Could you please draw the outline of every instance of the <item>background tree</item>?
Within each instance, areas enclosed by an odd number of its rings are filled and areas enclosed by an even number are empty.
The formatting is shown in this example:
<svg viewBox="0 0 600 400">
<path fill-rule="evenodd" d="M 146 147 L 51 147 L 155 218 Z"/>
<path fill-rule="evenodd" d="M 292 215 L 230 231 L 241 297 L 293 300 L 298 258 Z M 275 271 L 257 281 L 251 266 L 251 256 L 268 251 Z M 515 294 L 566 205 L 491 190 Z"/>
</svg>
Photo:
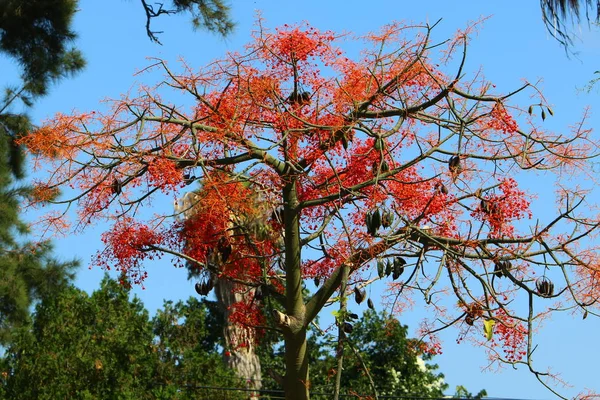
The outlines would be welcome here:
<svg viewBox="0 0 600 400">
<path fill-rule="evenodd" d="M 78 4 L 78 0 L 33 0 L 24 2 L 19 0 L 5 0 L 0 5 L 0 52 L 17 61 L 20 71 L 20 82 L 7 86 L 0 103 L 0 200 L 4 206 L 0 209 L 0 278 L 0 344 L 6 343 L 12 327 L 23 324 L 28 320 L 30 304 L 55 290 L 59 290 L 72 280 L 76 264 L 72 262 L 62 263 L 50 257 L 51 247 L 49 243 L 23 243 L 25 235 L 29 230 L 19 218 L 20 206 L 29 192 L 28 188 L 15 186 L 25 176 L 24 153 L 15 141 L 33 128 L 26 112 L 37 98 L 46 94 L 52 84 L 81 70 L 85 64 L 82 54 L 74 47 L 76 35 L 72 28 L 72 23 Z M 152 40 L 158 41 L 156 34 L 150 27 L 150 21 L 158 16 L 184 12 L 192 14 L 194 26 L 207 29 L 225 35 L 232 31 L 233 25 L 229 19 L 228 9 L 223 1 L 182 1 L 176 0 L 171 9 L 157 9 L 143 0 L 142 4 L 147 17 L 146 31 Z"/>
<path fill-rule="evenodd" d="M 152 321 L 137 298 L 130 299 L 128 287 L 105 277 L 100 288 L 91 295 L 72 287 L 51 298 L 46 298 L 37 306 L 32 327 L 19 329 L 14 341 L 7 349 L 1 362 L 3 398 L 16 399 L 96 398 L 151 399 L 196 399 L 198 394 L 198 386 L 236 387 L 239 382 L 223 363 L 218 347 L 223 341 L 217 333 L 223 324 L 217 308 L 209 309 L 211 303 L 191 299 L 186 302 L 167 302 Z M 223 393 L 215 393 L 216 398 Z"/>
<path fill-rule="evenodd" d="M 584 13 L 588 23 L 600 21 L 600 2 L 596 0 L 540 0 L 540 4 L 542 11 L 542 16 L 549 33 L 563 45 L 567 48 L 572 44 L 572 34 L 569 30 L 568 25 L 577 22 L 581 22 L 581 15 Z"/>
<path fill-rule="evenodd" d="M 366 48 L 357 61 L 338 48 L 342 36 L 307 26 L 284 27 L 271 33 L 260 25 L 245 53 L 225 57 L 196 72 L 185 66 L 178 72 L 159 59 L 152 67 L 164 69 L 166 80 L 153 91 L 142 86 L 138 95 L 115 101 L 109 111 L 56 116 L 21 141 L 51 173 L 35 187 L 38 200 L 67 184 L 80 192 L 62 202 L 78 206 L 78 218 L 86 225 L 103 218 L 114 224 L 102 237 L 106 247 L 98 256 L 101 265 L 117 267 L 137 282 L 144 279 L 143 260 L 165 254 L 176 255 L 176 262 L 194 264 L 201 270 L 250 288 L 261 287 L 280 308 L 265 316 L 255 301 L 233 304 L 229 320 L 260 333 L 264 327 L 277 330 L 285 342 L 285 389 L 287 399 L 309 398 L 307 328 L 326 304 L 352 293 L 357 302 L 365 301 L 365 287 L 379 280 L 386 282 L 394 312 L 414 298 L 422 298 L 429 310 L 421 328 L 421 352 L 435 354 L 441 348 L 434 332 L 456 325 L 463 336 L 488 349 L 494 361 L 526 366 L 545 384 L 548 373 L 537 370 L 532 360 L 537 323 L 554 311 L 549 298 L 585 315 L 596 313 L 598 290 L 597 248 L 585 238 L 596 233 L 599 221 L 585 209 L 585 197 L 571 177 L 587 172 L 599 147 L 581 121 L 568 136 L 548 132 L 539 125 L 554 112 L 531 83 L 505 95 L 479 75 L 471 76 L 464 70 L 469 28 L 442 45 L 429 42 L 431 26 L 405 26 L 394 23 L 362 38 Z M 143 207 L 162 192 L 173 195 L 194 179 L 203 182 L 202 211 L 184 220 L 175 219 L 171 209 L 148 216 Z M 558 190 L 556 216 L 527 223 L 533 216 L 528 195 L 517 182 L 538 170 L 555 179 Z M 250 212 L 257 197 L 278 217 L 263 217 L 275 234 L 239 233 L 235 225 Z M 190 96 L 190 103 L 175 105 L 164 100 L 170 88 Z M 49 216 L 44 222 L 64 228 L 66 216 Z M 338 293 L 343 277 L 348 276 L 348 293 Z M 315 277 L 321 284 L 308 294 L 304 291 Z M 216 264 L 209 262 L 216 253 L 226 262 Z"/>
</svg>

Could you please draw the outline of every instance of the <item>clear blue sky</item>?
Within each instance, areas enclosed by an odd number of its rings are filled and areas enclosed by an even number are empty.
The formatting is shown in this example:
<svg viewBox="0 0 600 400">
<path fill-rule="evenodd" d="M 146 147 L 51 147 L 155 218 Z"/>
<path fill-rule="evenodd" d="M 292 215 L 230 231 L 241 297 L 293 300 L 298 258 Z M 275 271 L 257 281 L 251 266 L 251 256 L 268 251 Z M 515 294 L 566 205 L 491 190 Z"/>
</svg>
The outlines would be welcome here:
<svg viewBox="0 0 600 400">
<path fill-rule="evenodd" d="M 550 37 L 542 23 L 539 2 L 510 0 L 501 2 L 477 1 L 343 1 L 305 0 L 297 2 L 265 0 L 239 0 L 232 3 L 233 17 L 237 24 L 235 33 L 224 40 L 205 32 L 193 32 L 186 17 L 165 17 L 156 21 L 154 28 L 166 32 L 160 36 L 163 46 L 151 43 L 145 33 L 143 12 L 138 1 L 101 2 L 89 0 L 81 0 L 74 28 L 80 34 L 76 45 L 83 51 L 88 62 L 86 70 L 75 78 L 61 81 L 47 97 L 37 102 L 31 115 L 37 123 L 56 112 L 98 109 L 103 98 L 116 98 L 135 85 L 134 72 L 149 64 L 147 57 L 160 57 L 174 64 L 181 55 L 192 66 L 202 66 L 227 51 L 238 50 L 247 42 L 255 20 L 255 10 L 261 10 L 267 26 L 273 28 L 281 24 L 308 21 L 318 28 L 363 33 L 373 30 L 393 20 L 431 23 L 444 18 L 434 34 L 435 39 L 443 40 L 470 21 L 490 16 L 468 50 L 467 66 L 472 72 L 482 67 L 486 75 L 502 92 L 518 87 L 524 78 L 532 82 L 543 78 L 541 86 L 547 99 L 553 106 L 556 116 L 548 121 L 547 128 L 567 132 L 569 125 L 577 121 L 586 105 L 592 105 L 592 115 L 597 114 L 598 92 L 589 94 L 578 92 L 593 76 L 594 71 L 600 69 L 600 31 L 589 32 L 587 26 L 581 26 L 582 42 L 575 47 L 580 53 L 577 58 L 567 58 L 562 48 Z M 592 317 L 584 321 L 565 316 L 548 321 L 540 335 L 535 358 L 539 367 L 550 366 L 575 388 L 560 389 L 571 397 L 586 387 L 600 392 L 596 361 L 600 359 L 600 347 L 597 340 L 600 322 Z M 461 384 L 474 391 L 485 388 L 490 396 L 541 399 L 553 397 L 526 370 L 505 370 L 501 373 L 481 372 L 487 361 L 484 351 L 466 344 L 456 345 L 456 330 L 444 335 L 444 354 L 435 358 L 451 387 Z M 177 269 L 167 262 L 148 266 L 149 277 L 143 290 L 139 288 L 135 291 L 152 313 L 161 306 L 163 299 L 179 299 L 194 295 L 193 284 L 187 281 L 185 271 Z M 99 239 L 102 229 L 100 225 L 81 236 L 56 240 L 56 253 L 65 259 L 80 258 L 83 265 L 77 277 L 77 285 L 88 291 L 96 289 L 104 272 L 98 268 L 88 269 L 90 258 L 102 245 Z M 402 322 L 414 328 L 421 315 L 418 306 L 413 312 L 401 317 Z M 539 199 L 534 204 L 534 212 L 543 212 L 555 203 Z M 7 70 L 9 64 L 2 62 L 0 68 Z M 598 117 L 591 120 L 598 126 Z"/>
</svg>

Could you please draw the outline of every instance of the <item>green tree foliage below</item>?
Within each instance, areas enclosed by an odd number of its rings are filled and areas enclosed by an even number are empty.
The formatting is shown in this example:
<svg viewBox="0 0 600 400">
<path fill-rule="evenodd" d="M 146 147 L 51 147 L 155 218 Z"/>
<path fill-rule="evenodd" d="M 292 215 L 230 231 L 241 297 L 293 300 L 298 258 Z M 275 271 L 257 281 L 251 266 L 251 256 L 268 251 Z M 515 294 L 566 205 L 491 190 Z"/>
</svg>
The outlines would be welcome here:
<svg viewBox="0 0 600 400">
<path fill-rule="evenodd" d="M 72 287 L 57 296 L 45 299 L 36 308 L 33 326 L 19 330 L 0 363 L 0 398 L 23 399 L 196 399 L 199 386 L 233 387 L 237 382 L 232 371 L 226 369 L 219 354 L 219 329 L 213 325 L 223 325 L 209 303 L 191 299 L 187 302 L 167 303 L 152 321 L 138 298 L 130 300 L 129 289 L 105 277 L 100 288 L 91 295 Z"/>
</svg>

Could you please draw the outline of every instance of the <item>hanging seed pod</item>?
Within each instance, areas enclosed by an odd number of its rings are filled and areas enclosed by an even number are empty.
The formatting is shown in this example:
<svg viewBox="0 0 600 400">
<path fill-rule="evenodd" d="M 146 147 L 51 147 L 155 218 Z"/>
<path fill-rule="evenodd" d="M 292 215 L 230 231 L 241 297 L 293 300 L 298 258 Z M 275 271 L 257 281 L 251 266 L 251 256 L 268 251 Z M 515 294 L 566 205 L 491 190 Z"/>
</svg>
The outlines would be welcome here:
<svg viewBox="0 0 600 400">
<path fill-rule="evenodd" d="M 386 262 L 385 276 L 386 275 L 388 278 L 392 273 L 393 267 L 393 263 L 388 259 Z"/>
<path fill-rule="evenodd" d="M 456 173 L 460 172 L 461 168 L 460 156 L 455 155 L 450 158 L 448 164 L 449 169 L 452 174 L 456 174 Z"/>
<path fill-rule="evenodd" d="M 343 330 L 344 332 L 349 334 L 352 333 L 353 329 L 353 325 L 347 322 L 344 322 L 343 326 Z"/>
<path fill-rule="evenodd" d="M 549 107 L 547 107 L 547 109 L 550 115 L 553 116 L 554 116 L 554 114 L 553 110 Z"/>
<path fill-rule="evenodd" d="M 533 111 L 533 105 L 530 105 L 528 109 L 529 116 L 530 115 L 532 115 Z"/>
<path fill-rule="evenodd" d="M 196 176 L 192 175 L 188 172 L 187 172 L 183 174 L 183 180 L 185 185 L 189 185 L 193 183 L 196 179 Z"/>
<path fill-rule="evenodd" d="M 473 326 L 474 322 L 474 318 L 472 316 L 468 315 L 465 318 L 465 324 L 466 322 L 469 326 Z"/>
<path fill-rule="evenodd" d="M 383 172 L 384 173 L 389 171 L 389 166 L 388 164 L 384 159 L 381 164 L 381 172 Z"/>
<path fill-rule="evenodd" d="M 314 276 L 313 282 L 316 287 L 319 287 L 321 282 L 320 277 L 316 276 L 315 278 Z"/>
<path fill-rule="evenodd" d="M 541 113 L 541 117 L 543 121 L 546 119 L 546 114 L 544 110 L 542 109 Z"/>
<path fill-rule="evenodd" d="M 372 211 L 368 211 L 365 215 L 365 224 L 367 229 L 367 233 L 371 234 L 369 235 L 373 235 L 375 234 L 373 230 L 373 215 Z"/>
<path fill-rule="evenodd" d="M 367 305 L 371 310 L 375 310 L 373 302 L 370 298 L 367 301 Z"/>
<path fill-rule="evenodd" d="M 362 290 L 357 287 L 354 288 L 355 300 L 357 304 L 361 304 L 364 300 L 366 297 L 366 292 L 364 289 Z"/>
<path fill-rule="evenodd" d="M 304 91 L 300 93 L 300 101 L 302 104 L 306 104 L 310 103 L 310 93 L 306 91 Z"/>
<path fill-rule="evenodd" d="M 372 222 L 373 228 L 375 232 L 381 227 L 381 213 L 378 207 L 373 211 Z"/>
<path fill-rule="evenodd" d="M 199 295 L 204 296 L 208 295 L 211 289 L 206 281 L 202 281 L 204 282 L 197 282 L 195 285 L 195 290 Z"/>
<path fill-rule="evenodd" d="M 441 182 L 438 186 L 438 189 L 439 193 L 447 195 L 449 192 L 446 186 L 442 183 Z"/>
<path fill-rule="evenodd" d="M 390 210 L 386 210 L 382 213 L 381 218 L 381 225 L 383 228 L 387 228 L 391 226 L 393 224 L 394 220 L 394 213 Z"/>
<path fill-rule="evenodd" d="M 255 289 L 254 294 L 254 300 L 258 301 L 262 301 L 264 297 L 263 291 L 261 286 L 259 286 Z"/>
<path fill-rule="evenodd" d="M 481 199 L 480 205 L 480 209 L 485 213 L 489 215 L 491 210 L 489 201 L 485 199 Z"/>
<path fill-rule="evenodd" d="M 511 262 L 508 260 L 500 260 L 495 263 L 494 273 L 496 277 L 500 278 L 504 276 L 508 276 L 507 272 L 511 267 Z"/>
<path fill-rule="evenodd" d="M 217 249 L 219 252 L 221 259 L 221 260 L 224 264 L 228 259 L 232 252 L 232 247 L 231 245 L 225 237 L 221 237 L 218 242 L 217 245 Z"/>
<path fill-rule="evenodd" d="M 359 318 L 360 317 L 356 314 L 354 313 L 350 313 L 349 312 L 348 317 L 351 319 L 355 320 Z"/>
<path fill-rule="evenodd" d="M 381 137 L 377 137 L 374 143 L 374 149 L 380 151 L 384 149 L 385 145 L 384 141 Z"/>
<path fill-rule="evenodd" d="M 544 276 L 537 279 L 536 283 L 536 287 L 539 294 L 544 297 L 549 297 L 553 295 L 554 289 L 554 285 L 549 279 Z"/>
<path fill-rule="evenodd" d="M 397 257 L 394 259 L 393 270 L 392 279 L 395 280 L 399 278 L 402 274 L 404 271 L 404 266 L 407 262 L 401 257 Z"/>
<path fill-rule="evenodd" d="M 113 193 L 114 194 L 119 195 L 122 191 L 122 184 L 116 177 L 111 184 L 111 189 Z"/>
<path fill-rule="evenodd" d="M 384 260 L 378 259 L 377 262 L 377 269 L 378 275 L 380 279 L 384 277 L 385 275 L 385 265 L 383 261 Z"/>
</svg>

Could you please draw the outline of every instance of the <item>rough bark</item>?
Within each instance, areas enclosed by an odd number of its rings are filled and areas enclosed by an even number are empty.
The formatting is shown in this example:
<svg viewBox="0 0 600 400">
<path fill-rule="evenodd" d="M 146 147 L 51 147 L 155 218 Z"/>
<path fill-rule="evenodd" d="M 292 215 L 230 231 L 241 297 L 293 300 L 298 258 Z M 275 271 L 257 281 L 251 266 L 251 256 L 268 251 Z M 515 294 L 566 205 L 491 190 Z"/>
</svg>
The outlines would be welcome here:
<svg viewBox="0 0 600 400">
<path fill-rule="evenodd" d="M 255 351 L 254 338 L 251 330 L 229 323 L 229 309 L 232 304 L 243 301 L 248 297 L 253 297 L 253 290 L 249 290 L 245 286 L 242 291 L 233 283 L 225 279 L 219 279 L 215 286 L 215 290 L 218 301 L 223 310 L 226 322 L 223 329 L 225 342 L 230 355 L 225 358 L 228 366 L 234 370 L 239 377 L 245 381 L 249 389 L 261 389 L 261 367 L 260 360 Z"/>
</svg>

